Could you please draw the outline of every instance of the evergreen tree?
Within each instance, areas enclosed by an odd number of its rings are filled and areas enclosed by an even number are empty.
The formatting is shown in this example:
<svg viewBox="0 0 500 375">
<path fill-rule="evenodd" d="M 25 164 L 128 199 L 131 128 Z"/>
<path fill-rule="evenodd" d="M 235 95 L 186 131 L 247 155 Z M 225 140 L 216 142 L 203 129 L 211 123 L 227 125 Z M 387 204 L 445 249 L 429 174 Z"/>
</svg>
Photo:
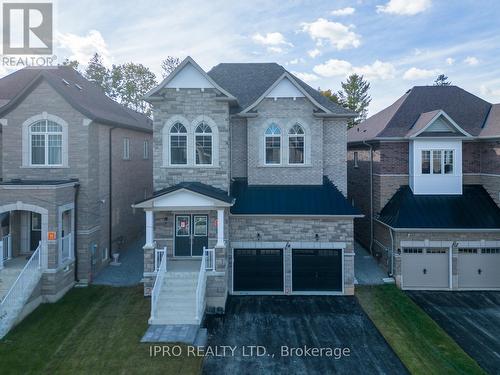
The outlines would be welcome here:
<svg viewBox="0 0 500 375">
<path fill-rule="evenodd" d="M 103 64 L 101 56 L 97 53 L 95 53 L 89 62 L 85 70 L 84 75 L 87 79 L 94 82 L 103 89 L 104 92 L 109 96 L 111 92 L 110 72 Z"/>
<path fill-rule="evenodd" d="M 356 74 L 351 74 L 346 81 L 341 83 L 342 89 L 338 93 L 338 102 L 346 108 L 358 113 L 358 117 L 348 120 L 348 128 L 358 124 L 367 118 L 368 108 L 371 101 L 371 96 L 367 94 L 370 87 L 370 83 L 364 80 L 363 76 Z"/>
<path fill-rule="evenodd" d="M 449 80 L 448 82 L 448 76 L 444 75 L 445 74 L 441 74 L 439 75 L 438 75 L 434 82 L 433 86 L 449 86 L 452 84 Z"/>
</svg>

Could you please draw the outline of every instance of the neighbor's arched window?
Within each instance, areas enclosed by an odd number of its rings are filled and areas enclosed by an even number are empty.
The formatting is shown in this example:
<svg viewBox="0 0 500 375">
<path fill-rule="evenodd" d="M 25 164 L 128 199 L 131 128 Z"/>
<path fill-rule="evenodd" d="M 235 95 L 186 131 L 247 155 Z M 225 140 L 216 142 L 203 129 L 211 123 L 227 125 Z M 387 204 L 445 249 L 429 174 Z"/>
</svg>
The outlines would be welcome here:
<svg viewBox="0 0 500 375">
<path fill-rule="evenodd" d="M 281 129 L 277 125 L 273 123 L 266 129 L 265 134 L 265 164 L 281 164 Z"/>
<path fill-rule="evenodd" d="M 59 124 L 53 121 L 47 120 L 40 120 L 29 126 L 30 151 L 31 153 L 30 159 L 31 161 L 31 165 L 61 166 L 63 164 L 62 159 L 63 127 Z"/>
<path fill-rule="evenodd" d="M 213 145 L 213 141 L 212 130 L 209 125 L 203 122 L 196 127 L 195 132 L 195 165 L 212 165 Z"/>
<path fill-rule="evenodd" d="M 170 132 L 170 164 L 175 165 L 183 165 L 187 164 L 187 131 L 184 125 L 178 122 L 171 127 Z"/>
<path fill-rule="evenodd" d="M 289 164 L 305 164 L 305 134 L 303 128 L 299 124 L 295 124 L 289 131 L 288 135 L 289 145 Z"/>
</svg>

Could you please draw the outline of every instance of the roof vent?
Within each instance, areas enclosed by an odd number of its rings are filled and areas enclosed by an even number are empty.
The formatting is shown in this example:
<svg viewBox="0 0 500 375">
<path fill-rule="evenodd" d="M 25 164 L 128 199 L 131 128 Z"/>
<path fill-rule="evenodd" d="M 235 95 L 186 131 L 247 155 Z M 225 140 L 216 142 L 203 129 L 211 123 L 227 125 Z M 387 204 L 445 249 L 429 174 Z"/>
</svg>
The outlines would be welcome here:
<svg viewBox="0 0 500 375">
<path fill-rule="evenodd" d="M 82 91 L 83 90 L 82 86 L 78 85 L 80 84 L 75 84 L 75 86 L 78 90 Z"/>
<path fill-rule="evenodd" d="M 69 82 L 67 80 L 63 79 L 62 78 L 62 82 L 67 86 L 70 86 Z"/>
</svg>

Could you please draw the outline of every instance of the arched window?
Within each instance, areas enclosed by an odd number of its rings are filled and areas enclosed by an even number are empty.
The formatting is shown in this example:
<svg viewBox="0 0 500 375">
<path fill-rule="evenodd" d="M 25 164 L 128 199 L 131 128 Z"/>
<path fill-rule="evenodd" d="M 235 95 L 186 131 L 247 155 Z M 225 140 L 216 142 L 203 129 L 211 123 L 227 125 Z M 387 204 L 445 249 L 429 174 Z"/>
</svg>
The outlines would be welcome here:
<svg viewBox="0 0 500 375">
<path fill-rule="evenodd" d="M 63 127 L 59 124 L 53 121 L 47 120 L 40 120 L 29 126 L 30 151 L 31 153 L 30 159 L 32 165 L 61 166 L 62 164 L 62 157 Z"/>
<path fill-rule="evenodd" d="M 170 164 L 175 165 L 183 165 L 187 164 L 187 131 L 184 125 L 178 122 L 171 127 L 170 132 Z"/>
<path fill-rule="evenodd" d="M 289 161 L 288 159 L 289 164 L 305 164 L 305 134 L 303 128 L 299 124 L 295 124 L 289 131 L 288 137 L 289 143 Z"/>
<path fill-rule="evenodd" d="M 265 134 L 265 164 L 281 164 L 281 129 L 277 125 L 273 123 L 266 129 Z"/>
<path fill-rule="evenodd" d="M 195 165 L 212 165 L 212 160 L 213 148 L 212 150 L 213 143 L 212 134 L 212 130 L 209 125 L 203 122 L 196 127 L 195 132 Z"/>
</svg>

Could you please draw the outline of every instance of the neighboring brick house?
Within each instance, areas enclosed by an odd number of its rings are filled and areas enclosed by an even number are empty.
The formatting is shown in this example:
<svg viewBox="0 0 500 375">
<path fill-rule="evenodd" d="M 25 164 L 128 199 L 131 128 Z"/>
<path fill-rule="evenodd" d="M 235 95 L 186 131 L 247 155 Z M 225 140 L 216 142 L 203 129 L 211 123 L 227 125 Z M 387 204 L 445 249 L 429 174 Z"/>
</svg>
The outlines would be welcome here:
<svg viewBox="0 0 500 375">
<path fill-rule="evenodd" d="M 152 193 L 152 123 L 147 117 L 126 108 L 110 99 L 93 83 L 88 81 L 72 68 L 60 66 L 52 68 L 26 68 L 0 79 L 1 167 L 0 198 L 1 229 L 0 254 L 0 294 L 2 298 L 2 314 L 12 317 L 16 309 L 10 303 L 15 290 L 6 298 L 9 288 L 18 287 L 13 282 L 28 259 L 30 268 L 37 259 L 41 267 L 23 273 L 23 286 L 29 302 L 25 312 L 32 309 L 41 302 L 58 300 L 77 281 L 81 283 L 91 282 L 94 276 L 108 263 L 112 251 L 116 251 L 123 240 L 128 242 L 144 230 L 144 219 L 142 213 L 133 211 L 131 203 Z M 8 325 L 4 319 L 0 325 L 0 333 Z"/>
<path fill-rule="evenodd" d="M 275 63 L 219 64 L 206 74 L 189 56 L 168 78 L 146 96 L 153 107 L 154 121 L 154 195 L 134 206 L 146 210 L 146 243 L 144 247 L 144 286 L 146 295 L 152 294 L 152 323 L 200 323 L 205 306 L 211 311 L 224 311 L 227 294 L 354 294 L 353 218 L 361 215 L 345 198 L 347 193 L 346 146 L 347 120 L 355 114 L 338 106 Z"/>
<path fill-rule="evenodd" d="M 500 183 L 500 105 L 493 105 L 456 86 L 425 86 L 413 88 L 391 105 L 348 131 L 348 182 L 349 198 L 366 216 L 355 221 L 356 238 L 380 258 L 401 287 L 407 289 L 500 289 Z"/>
</svg>

